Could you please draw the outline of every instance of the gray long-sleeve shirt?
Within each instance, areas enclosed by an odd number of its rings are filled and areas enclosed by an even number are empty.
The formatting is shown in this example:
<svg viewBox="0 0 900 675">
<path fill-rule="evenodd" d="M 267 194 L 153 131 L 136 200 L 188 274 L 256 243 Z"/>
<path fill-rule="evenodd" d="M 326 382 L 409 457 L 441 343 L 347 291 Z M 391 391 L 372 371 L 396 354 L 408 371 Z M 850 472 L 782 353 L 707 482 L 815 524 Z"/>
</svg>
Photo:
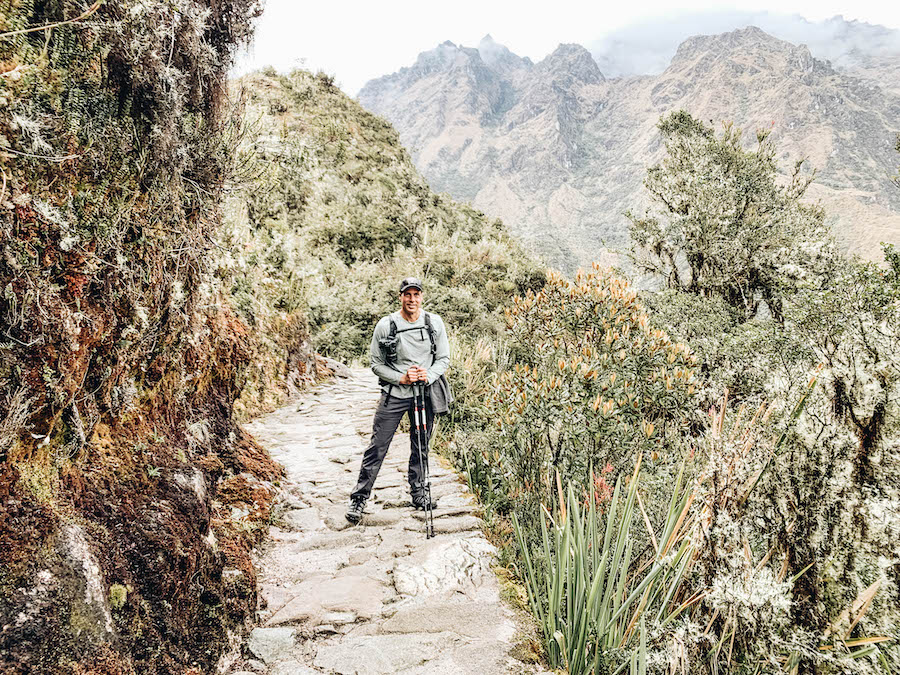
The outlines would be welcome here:
<svg viewBox="0 0 900 675">
<path fill-rule="evenodd" d="M 407 322 L 398 311 L 380 319 L 375 328 L 370 348 L 370 356 L 373 372 L 382 380 L 390 384 L 390 395 L 399 398 L 412 398 L 414 394 L 412 385 L 400 385 L 399 381 L 408 368 L 415 365 L 426 368 L 428 383 L 432 383 L 448 369 L 450 358 L 449 343 L 444 323 L 438 315 L 429 313 L 434 333 L 436 350 L 432 364 L 431 344 L 424 318 L 425 314 L 424 309 L 414 323 Z M 397 325 L 397 361 L 391 366 L 386 363 L 379 344 L 380 339 L 389 336 L 391 318 Z M 386 385 L 382 390 L 387 391 Z M 413 328 L 418 330 L 406 330 Z"/>
</svg>

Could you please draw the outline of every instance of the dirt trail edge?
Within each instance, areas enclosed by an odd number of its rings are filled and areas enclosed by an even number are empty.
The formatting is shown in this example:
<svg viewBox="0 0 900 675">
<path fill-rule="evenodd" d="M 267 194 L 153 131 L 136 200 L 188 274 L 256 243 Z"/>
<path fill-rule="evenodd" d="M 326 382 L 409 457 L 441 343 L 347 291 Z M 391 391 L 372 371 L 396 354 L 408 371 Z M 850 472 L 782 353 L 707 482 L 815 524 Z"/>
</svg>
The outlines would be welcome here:
<svg viewBox="0 0 900 675">
<path fill-rule="evenodd" d="M 541 668 L 517 660 L 512 654 L 521 636 L 515 613 L 500 600 L 499 585 L 491 567 L 495 551 L 482 534 L 473 499 L 453 472 L 432 458 L 433 493 L 440 503 L 434 514 L 436 537 L 426 541 L 422 513 L 411 510 L 405 478 L 409 452 L 409 434 L 397 432 L 360 525 L 350 526 L 344 518 L 379 396 L 376 378 L 367 370 L 351 369 L 347 378 L 337 378 L 313 389 L 303 399 L 245 426 L 286 468 L 284 508 L 277 527 L 271 527 L 271 541 L 258 562 L 260 597 L 259 627 L 252 631 L 245 648 L 253 657 L 241 667 L 274 675 L 328 673 L 369 675 L 392 673 L 537 673 Z"/>
</svg>

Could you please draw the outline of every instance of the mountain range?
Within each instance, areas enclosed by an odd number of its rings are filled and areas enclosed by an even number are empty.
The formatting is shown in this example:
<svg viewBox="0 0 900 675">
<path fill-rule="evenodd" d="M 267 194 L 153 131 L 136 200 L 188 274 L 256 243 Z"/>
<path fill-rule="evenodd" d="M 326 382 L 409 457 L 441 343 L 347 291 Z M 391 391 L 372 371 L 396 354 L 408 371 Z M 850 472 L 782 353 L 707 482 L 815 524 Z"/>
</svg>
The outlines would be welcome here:
<svg viewBox="0 0 900 675">
<path fill-rule="evenodd" d="M 714 125 L 728 121 L 745 130 L 748 146 L 759 128 L 771 128 L 785 173 L 801 158 L 817 175 L 808 197 L 821 202 L 838 237 L 849 250 L 877 259 L 882 241 L 900 242 L 900 191 L 889 181 L 899 161 L 894 147 L 900 122 L 900 97 L 895 84 L 896 63 L 883 50 L 847 56 L 840 67 L 814 56 L 808 47 L 781 40 L 753 26 L 720 34 L 694 36 L 680 43 L 666 70 L 654 75 L 607 77 L 588 48 L 566 43 L 538 62 L 519 56 L 487 36 L 474 48 L 446 42 L 420 55 L 412 66 L 369 82 L 357 96 L 362 105 L 392 122 L 430 186 L 502 219 L 551 264 L 568 271 L 628 246 L 626 210 L 642 211 L 647 201 L 641 184 L 647 168 L 661 157 L 662 150 L 655 126 L 662 115 L 681 108 Z"/>
<path fill-rule="evenodd" d="M 816 23 L 797 15 L 786 15 L 765 11 L 718 10 L 694 12 L 650 19 L 614 30 L 586 44 L 603 72 L 609 77 L 657 74 L 665 71 L 682 41 L 699 34 L 719 34 L 752 25 L 779 39 L 808 46 L 813 56 L 830 62 L 836 70 L 848 72 L 863 79 L 871 79 L 884 88 L 900 91 L 900 31 L 880 25 L 846 19 L 839 15 Z"/>
</svg>

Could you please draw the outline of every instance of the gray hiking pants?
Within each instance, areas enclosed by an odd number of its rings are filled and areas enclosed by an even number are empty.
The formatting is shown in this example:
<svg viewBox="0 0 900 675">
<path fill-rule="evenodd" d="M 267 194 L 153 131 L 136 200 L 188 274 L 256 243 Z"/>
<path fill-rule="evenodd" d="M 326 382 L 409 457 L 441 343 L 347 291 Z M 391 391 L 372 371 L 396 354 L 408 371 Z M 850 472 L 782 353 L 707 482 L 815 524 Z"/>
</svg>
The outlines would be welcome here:
<svg viewBox="0 0 900 675">
<path fill-rule="evenodd" d="M 410 421 L 410 456 L 408 468 L 408 478 L 411 496 L 416 497 L 424 492 L 424 479 L 420 465 L 418 437 L 415 427 L 414 398 L 400 398 L 383 393 L 374 417 L 373 430 L 370 443 L 363 456 L 358 482 L 351 495 L 351 499 L 361 498 L 366 499 L 370 496 L 377 476 L 397 428 L 404 414 L 408 414 Z M 430 397 L 426 394 L 425 399 L 426 407 L 427 433 L 430 435 L 434 418 Z M 427 464 L 428 442 L 423 433 L 422 462 Z"/>
</svg>

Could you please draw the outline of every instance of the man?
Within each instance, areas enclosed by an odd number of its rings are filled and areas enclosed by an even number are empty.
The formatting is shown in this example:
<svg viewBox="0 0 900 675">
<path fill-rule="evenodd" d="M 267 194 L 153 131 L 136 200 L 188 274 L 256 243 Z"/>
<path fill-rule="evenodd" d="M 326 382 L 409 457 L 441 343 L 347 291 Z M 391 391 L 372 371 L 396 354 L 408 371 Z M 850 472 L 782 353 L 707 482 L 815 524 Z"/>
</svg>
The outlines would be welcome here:
<svg viewBox="0 0 900 675">
<path fill-rule="evenodd" d="M 354 524 L 360 521 L 380 468 L 403 414 L 408 414 L 410 421 L 410 454 L 408 474 L 412 504 L 417 509 L 425 509 L 424 477 L 420 465 L 420 450 L 423 463 L 428 464 L 428 437 L 420 449 L 414 421 L 414 386 L 426 385 L 425 404 L 428 436 L 431 432 L 434 414 L 429 385 L 435 382 L 446 370 L 449 364 L 449 344 L 444 324 L 440 317 L 422 310 L 422 282 L 412 276 L 401 281 L 399 290 L 400 310 L 380 319 L 376 325 L 370 347 L 371 368 L 381 380 L 382 394 L 374 419 L 371 441 L 363 456 L 358 482 L 351 495 L 351 504 L 345 518 Z M 384 346 L 385 338 L 396 337 L 396 355 Z M 432 501 L 428 508 L 433 508 L 437 505 Z"/>
</svg>

